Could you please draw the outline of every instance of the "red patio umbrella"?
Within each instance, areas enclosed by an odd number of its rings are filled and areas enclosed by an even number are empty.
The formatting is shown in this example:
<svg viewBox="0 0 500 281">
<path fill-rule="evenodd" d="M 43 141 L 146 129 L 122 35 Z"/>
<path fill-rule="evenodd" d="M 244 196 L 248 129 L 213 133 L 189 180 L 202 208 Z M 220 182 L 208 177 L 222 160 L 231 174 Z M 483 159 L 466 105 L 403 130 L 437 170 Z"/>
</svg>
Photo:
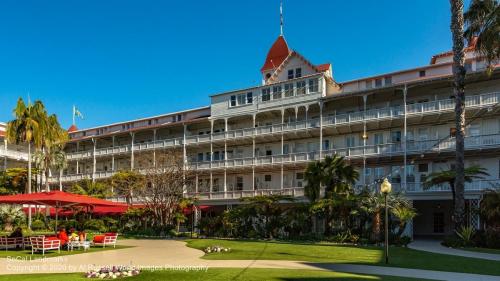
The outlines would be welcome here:
<svg viewBox="0 0 500 281">
<path fill-rule="evenodd" d="M 24 204 L 47 205 L 55 207 L 56 222 L 55 226 L 57 231 L 58 209 L 62 207 L 81 206 L 126 206 L 125 204 L 109 201 L 88 196 L 69 193 L 61 191 L 51 191 L 49 192 L 42 192 L 26 194 L 21 194 L 0 196 L 0 203 L 13 204 Z"/>
</svg>

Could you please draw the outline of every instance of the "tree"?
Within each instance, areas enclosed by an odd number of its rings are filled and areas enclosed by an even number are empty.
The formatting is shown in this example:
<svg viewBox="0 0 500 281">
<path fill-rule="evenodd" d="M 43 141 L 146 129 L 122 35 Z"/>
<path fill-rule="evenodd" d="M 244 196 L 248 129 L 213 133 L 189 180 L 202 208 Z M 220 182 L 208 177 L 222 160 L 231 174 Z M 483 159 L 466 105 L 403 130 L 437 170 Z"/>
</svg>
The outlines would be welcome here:
<svg viewBox="0 0 500 281">
<path fill-rule="evenodd" d="M 158 229 L 163 230 L 169 225 L 173 225 L 176 212 L 184 194 L 184 190 L 193 185 L 194 181 L 194 175 L 191 169 L 184 162 L 182 150 L 167 150 L 165 151 L 156 153 L 156 163 L 152 163 L 149 167 L 144 167 L 146 187 L 138 190 L 137 196 L 146 206 L 152 213 L 152 225 Z M 146 164 L 150 161 L 144 161 Z"/>
<path fill-rule="evenodd" d="M 306 183 L 304 190 L 304 195 L 308 198 L 310 202 L 314 202 L 319 199 L 320 199 L 321 185 L 323 177 L 323 163 L 320 161 L 316 161 L 308 164 L 304 176 Z"/>
<path fill-rule="evenodd" d="M 12 231 L 13 230 L 13 226 L 14 224 L 18 224 L 25 219 L 25 215 L 23 211 L 21 206 L 16 206 L 8 205 L 2 204 L 4 205 L 0 205 L 0 218 L 2 221 L 4 225 L 4 230 L 8 232 Z"/>
<path fill-rule="evenodd" d="M 134 194 L 138 193 L 140 189 L 144 188 L 145 184 L 145 179 L 144 175 L 137 173 L 138 172 L 127 170 L 129 171 L 119 171 L 112 176 L 110 180 L 111 185 L 115 194 L 120 196 L 124 196 L 128 205 L 131 205 L 133 200 Z"/>
<path fill-rule="evenodd" d="M 404 230 L 406 227 L 407 223 L 411 221 L 417 214 L 414 208 L 408 206 L 402 205 L 401 205 L 394 207 L 391 211 L 391 212 L 399 221 L 398 233 L 396 234 L 399 238 L 403 234 Z"/>
<path fill-rule="evenodd" d="M 448 170 L 444 170 L 439 172 L 431 173 L 427 178 L 423 185 L 424 189 L 428 189 L 436 185 L 445 184 L 449 185 L 452 193 L 453 205 L 455 208 L 456 200 L 456 181 L 457 171 L 453 169 Z M 477 165 L 474 165 L 464 169 L 464 182 L 471 182 L 477 179 L 482 179 L 486 176 L 489 176 L 485 169 Z"/>
<path fill-rule="evenodd" d="M 28 143 L 28 178 L 32 180 L 31 159 L 31 152 L 32 144 L 36 148 L 41 148 L 42 144 L 42 133 L 44 125 L 44 119 L 42 118 L 44 110 L 43 104 L 39 101 L 37 101 L 33 104 L 28 104 L 27 107 L 22 98 L 19 98 L 15 109 L 14 110 L 14 119 L 8 122 L 6 133 L 8 142 L 19 144 L 24 143 Z M 31 185 L 31 180 L 27 180 L 26 193 L 31 193 L 32 190 Z M 28 213 L 28 227 L 31 227 L 31 208 Z"/>
<path fill-rule="evenodd" d="M 69 191 L 72 193 L 90 196 L 98 198 L 106 198 L 112 196 L 111 188 L 105 182 L 97 181 L 93 181 L 89 179 L 85 179 L 72 185 Z"/>
<path fill-rule="evenodd" d="M 450 0 L 451 8 L 451 28 L 453 47 L 453 60 L 452 69 L 454 80 L 455 112 L 456 140 L 456 153 L 455 166 L 456 164 L 455 190 L 453 223 L 456 230 L 460 229 L 464 223 L 465 217 L 464 180 L 465 182 L 464 167 L 464 147 L 465 125 L 465 76 L 466 72 L 465 67 L 464 32 L 463 0 Z"/>
<path fill-rule="evenodd" d="M 5 171 L 0 171 L 0 194 L 16 194 L 25 192 L 26 187 L 28 179 L 28 172 L 26 168 L 10 168 Z"/>
<path fill-rule="evenodd" d="M 480 213 L 482 217 L 488 226 L 493 227 L 500 227 L 500 190 L 488 190 L 483 196 L 480 206 Z"/>
<path fill-rule="evenodd" d="M 480 55 L 485 57 L 488 63 L 488 70 L 491 74 L 493 62 L 499 58 L 500 58 L 500 4 L 498 0 L 472 0 L 468 10 L 464 15 L 466 28 L 464 34 L 469 42 L 469 46 L 475 39 L 475 49 Z"/>
<path fill-rule="evenodd" d="M 263 227 L 263 236 L 271 238 L 277 237 L 279 228 L 283 226 L 284 218 L 286 214 L 286 210 L 281 203 L 288 202 L 294 202 L 294 198 L 290 196 L 280 195 L 270 195 L 266 196 L 245 197 L 240 200 L 248 205 L 244 207 L 255 210 L 256 219 L 262 223 Z"/>
</svg>

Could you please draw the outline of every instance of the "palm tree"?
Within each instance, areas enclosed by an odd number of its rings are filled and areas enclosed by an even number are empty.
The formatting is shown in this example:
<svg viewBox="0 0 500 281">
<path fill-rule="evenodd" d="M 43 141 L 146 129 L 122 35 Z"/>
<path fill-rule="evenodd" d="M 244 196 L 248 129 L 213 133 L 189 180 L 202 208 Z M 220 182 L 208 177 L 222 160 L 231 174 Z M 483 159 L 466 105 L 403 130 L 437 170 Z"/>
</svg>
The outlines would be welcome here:
<svg viewBox="0 0 500 281">
<path fill-rule="evenodd" d="M 18 144 L 23 143 L 28 143 L 28 178 L 26 192 L 30 194 L 32 190 L 31 185 L 32 174 L 31 176 L 31 150 L 33 144 L 35 148 L 40 148 L 42 145 L 42 131 L 44 126 L 43 122 L 45 121 L 41 118 L 43 111 L 44 113 L 43 104 L 39 101 L 37 101 L 33 104 L 28 104 L 27 107 L 22 98 L 19 98 L 16 107 L 13 112 L 15 118 L 7 123 L 7 139 L 9 142 Z M 28 213 L 28 227 L 31 228 L 31 207 Z"/>
<path fill-rule="evenodd" d="M 333 193 L 345 193 L 351 190 L 351 189 L 359 178 L 359 174 L 352 165 L 348 164 L 344 157 L 341 157 L 335 154 L 332 157 L 328 156 L 323 160 L 323 166 L 324 168 L 322 181 L 325 187 L 325 197 L 331 197 Z"/>
<path fill-rule="evenodd" d="M 51 156 L 53 160 L 52 161 L 52 167 L 56 170 L 57 170 L 59 174 L 58 178 L 59 186 L 59 190 L 62 191 L 62 176 L 63 172 L 67 167 L 67 160 L 66 155 L 63 150 L 62 147 L 57 147 L 56 149 L 52 150 L 52 154 Z"/>
<path fill-rule="evenodd" d="M 93 181 L 89 179 L 85 179 L 75 184 L 70 188 L 70 192 L 77 194 L 86 195 L 98 198 L 106 198 L 112 195 L 111 191 L 108 185 L 105 183 L 98 181 Z"/>
<path fill-rule="evenodd" d="M 6 205 L 2 204 L 1 206 L 0 204 L 0 218 L 3 222 L 5 231 L 9 232 L 13 230 L 13 224 L 24 219 L 25 215 L 23 211 L 21 206 L 16 206 Z"/>
<path fill-rule="evenodd" d="M 321 183 L 323 178 L 323 163 L 320 161 L 316 161 L 308 164 L 304 176 L 306 183 L 304 190 L 305 195 L 309 200 L 310 202 L 314 202 L 320 198 L 321 187 Z"/>
<path fill-rule="evenodd" d="M 456 138 L 456 157 L 455 161 L 456 167 L 455 186 L 454 208 L 453 223 L 456 230 L 460 229 L 464 222 L 465 210 L 464 187 L 465 176 L 464 171 L 464 147 L 465 125 L 465 76 L 466 72 L 465 67 L 464 32 L 463 0 L 450 0 L 451 8 L 451 28 L 453 47 L 453 59 L 452 70 L 454 78 L 455 114 Z"/>
<path fill-rule="evenodd" d="M 423 185 L 424 189 L 428 189 L 436 185 L 445 184 L 449 185 L 452 193 L 453 205 L 455 208 L 456 200 L 456 179 L 457 171 L 453 169 L 448 170 L 444 170 L 439 172 L 431 173 L 427 178 Z M 464 181 L 469 183 L 473 181 L 473 180 L 482 179 L 486 176 L 490 176 L 486 171 L 486 169 L 477 165 L 474 165 L 469 167 L 464 170 Z"/>
<path fill-rule="evenodd" d="M 500 4 L 498 0 L 472 0 L 468 10 L 464 15 L 466 27 L 464 34 L 470 44 L 473 40 L 477 40 L 475 43 L 476 51 L 481 55 L 485 57 L 488 63 L 488 68 L 491 75 L 493 61 L 500 58 Z"/>
<path fill-rule="evenodd" d="M 414 208 L 407 206 L 399 205 L 401 206 L 397 206 L 391 210 L 391 212 L 399 221 L 399 225 L 398 230 L 397 237 L 401 237 L 408 222 L 410 222 L 417 214 Z"/>
<path fill-rule="evenodd" d="M 488 225 L 492 227 L 496 227 L 500 226 L 500 190 L 488 190 L 484 195 L 481 201 L 480 208 L 480 213 L 484 220 Z"/>
</svg>

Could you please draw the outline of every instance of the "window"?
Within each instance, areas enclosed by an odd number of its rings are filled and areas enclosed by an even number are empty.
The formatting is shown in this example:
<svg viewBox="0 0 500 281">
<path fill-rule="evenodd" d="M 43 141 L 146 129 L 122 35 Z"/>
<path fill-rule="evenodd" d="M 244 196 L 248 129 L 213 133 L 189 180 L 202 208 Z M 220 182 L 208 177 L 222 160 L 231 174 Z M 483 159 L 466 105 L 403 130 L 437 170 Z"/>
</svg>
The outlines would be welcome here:
<svg viewBox="0 0 500 281">
<path fill-rule="evenodd" d="M 306 82 L 304 81 L 298 81 L 296 84 L 297 90 L 297 94 L 300 95 L 306 94 Z"/>
<path fill-rule="evenodd" d="M 248 92 L 246 95 L 246 100 L 247 98 L 246 103 L 248 104 L 252 104 L 253 102 L 253 94 L 252 92 Z"/>
<path fill-rule="evenodd" d="M 290 152 L 290 145 L 288 144 L 283 144 L 283 154 L 289 154 Z"/>
<path fill-rule="evenodd" d="M 271 77 L 271 73 L 267 73 L 265 76 L 267 80 L 268 79 Z"/>
<path fill-rule="evenodd" d="M 296 179 L 299 180 L 303 180 L 304 178 L 304 173 L 296 173 Z"/>
<path fill-rule="evenodd" d="M 245 94 L 241 94 L 237 96 L 237 101 L 238 105 L 242 105 L 246 104 L 246 96 Z"/>
<path fill-rule="evenodd" d="M 444 233 L 444 213 L 440 212 L 436 213 L 433 213 L 433 227 L 434 233 Z"/>
<path fill-rule="evenodd" d="M 220 158 L 220 153 L 221 152 L 217 151 L 216 152 L 215 151 L 213 155 L 214 161 L 222 160 Z"/>
<path fill-rule="evenodd" d="M 265 88 L 261 90 L 262 92 L 262 100 L 263 102 L 268 101 L 269 101 L 271 97 L 270 94 L 270 88 Z"/>
<path fill-rule="evenodd" d="M 415 181 L 415 166 L 413 165 L 407 165 L 406 170 L 406 176 L 407 182 L 414 183 Z"/>
<path fill-rule="evenodd" d="M 236 186 L 237 190 L 243 190 L 243 177 L 239 176 L 237 176 L 236 179 Z"/>
<path fill-rule="evenodd" d="M 233 94 L 230 98 L 230 106 L 232 107 L 236 106 L 236 96 L 234 95 Z"/>
<path fill-rule="evenodd" d="M 424 173 L 428 172 L 428 163 L 420 163 L 422 164 L 418 164 L 418 172 L 420 173 Z"/>
<path fill-rule="evenodd" d="M 301 68 L 296 68 L 295 71 L 295 78 L 300 78 L 302 75 Z"/>
<path fill-rule="evenodd" d="M 375 79 L 375 87 L 381 87 L 382 85 L 382 79 L 378 78 L 380 79 Z"/>
<path fill-rule="evenodd" d="M 372 87 L 372 82 L 373 81 L 369 80 L 365 82 L 365 85 L 367 89 L 371 89 Z"/>
<path fill-rule="evenodd" d="M 383 134 L 381 133 L 378 133 L 374 134 L 374 143 L 375 145 L 379 145 L 383 144 Z"/>
<path fill-rule="evenodd" d="M 266 150 L 266 156 L 272 156 L 272 150 L 268 149 L 270 150 Z"/>
<path fill-rule="evenodd" d="M 420 72 L 419 70 L 419 77 L 425 77 L 426 75 L 426 71 L 425 70 L 421 70 Z"/>
<path fill-rule="evenodd" d="M 384 78 L 385 82 L 385 86 L 388 86 L 392 84 L 392 77 L 390 76 L 388 76 Z"/>
<path fill-rule="evenodd" d="M 206 152 L 205 155 L 205 161 L 211 161 L 211 153 L 210 152 Z"/>
<path fill-rule="evenodd" d="M 276 99 L 280 99 L 282 96 L 282 92 L 281 92 L 282 90 L 281 85 L 278 85 L 273 87 L 273 100 Z"/>
<path fill-rule="evenodd" d="M 202 153 L 198 153 L 197 160 L 198 162 L 202 162 L 204 157 L 203 158 L 204 154 Z"/>
<path fill-rule="evenodd" d="M 326 139 L 327 140 L 323 140 L 323 150 L 329 150 L 330 148 L 330 140 Z"/>
<path fill-rule="evenodd" d="M 317 78 L 313 79 L 309 79 L 308 84 L 309 82 L 309 91 L 310 93 L 314 93 L 319 91 L 318 80 Z"/>
<path fill-rule="evenodd" d="M 264 177 L 264 181 L 267 182 L 271 182 L 272 180 L 272 176 L 270 175 L 265 175 Z"/>
<path fill-rule="evenodd" d="M 392 166 L 391 171 L 391 181 L 394 183 L 401 183 L 400 167 L 398 166 Z"/>
<path fill-rule="evenodd" d="M 369 177 L 371 174 L 371 170 L 373 169 L 369 168 L 365 168 L 364 173 L 365 177 Z"/>
<path fill-rule="evenodd" d="M 385 176 L 384 173 L 384 168 L 382 167 L 377 167 L 375 168 L 374 169 L 374 174 L 376 179 L 381 179 Z"/>
<path fill-rule="evenodd" d="M 355 145 L 355 140 L 354 136 L 346 136 L 346 140 L 345 138 L 346 143 L 346 147 L 351 148 L 349 147 L 354 147 Z"/>
<path fill-rule="evenodd" d="M 395 143 L 397 142 L 401 142 L 401 131 L 392 131 L 391 134 L 391 142 Z"/>
<path fill-rule="evenodd" d="M 287 75 L 288 79 L 293 79 L 294 77 L 294 71 L 295 70 L 292 69 L 288 70 L 288 77 Z"/>
<path fill-rule="evenodd" d="M 284 87 L 285 97 L 289 97 L 293 96 L 294 92 L 293 94 L 293 83 L 287 83 L 289 84 L 285 84 Z"/>
</svg>

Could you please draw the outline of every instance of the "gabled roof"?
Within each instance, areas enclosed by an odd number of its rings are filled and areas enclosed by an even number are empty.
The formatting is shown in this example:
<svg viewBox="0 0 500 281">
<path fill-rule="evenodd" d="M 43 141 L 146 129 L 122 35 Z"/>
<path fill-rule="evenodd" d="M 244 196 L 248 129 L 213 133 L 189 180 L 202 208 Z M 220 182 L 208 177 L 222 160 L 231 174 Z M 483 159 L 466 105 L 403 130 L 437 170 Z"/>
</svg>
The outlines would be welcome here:
<svg viewBox="0 0 500 281">
<path fill-rule="evenodd" d="M 76 126 L 76 125 L 72 124 L 68 130 L 67 129 L 68 133 L 71 133 L 79 130 L 78 129 Z"/>
<path fill-rule="evenodd" d="M 304 57 L 302 55 L 295 51 L 291 51 L 290 53 L 283 61 L 279 66 L 277 65 L 275 70 L 269 79 L 265 80 L 270 82 L 274 81 L 279 74 L 287 64 L 293 57 L 296 57 L 301 60 L 307 65 L 312 68 L 315 72 L 320 73 L 325 71 L 320 70 L 317 66 L 316 66 L 310 62 Z"/>
<path fill-rule="evenodd" d="M 268 53 L 265 61 L 261 69 L 261 72 L 279 67 L 288 56 L 292 52 L 283 36 L 281 34 L 273 44 Z"/>
<path fill-rule="evenodd" d="M 476 49 L 476 45 L 477 43 L 478 37 L 473 37 L 469 42 L 468 46 L 464 48 L 464 52 L 468 52 L 473 51 Z M 449 51 L 434 55 L 431 59 L 430 64 L 435 64 L 437 59 L 439 58 L 451 56 L 453 55 L 453 51 Z"/>
</svg>

